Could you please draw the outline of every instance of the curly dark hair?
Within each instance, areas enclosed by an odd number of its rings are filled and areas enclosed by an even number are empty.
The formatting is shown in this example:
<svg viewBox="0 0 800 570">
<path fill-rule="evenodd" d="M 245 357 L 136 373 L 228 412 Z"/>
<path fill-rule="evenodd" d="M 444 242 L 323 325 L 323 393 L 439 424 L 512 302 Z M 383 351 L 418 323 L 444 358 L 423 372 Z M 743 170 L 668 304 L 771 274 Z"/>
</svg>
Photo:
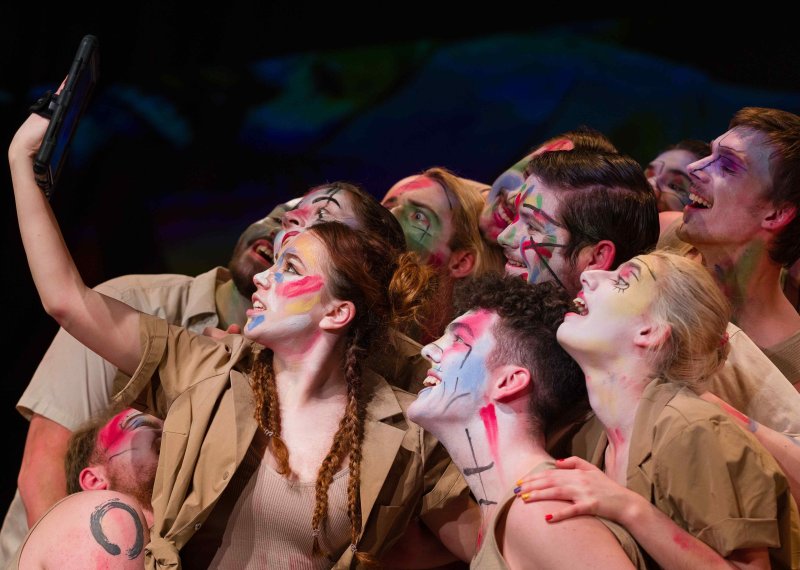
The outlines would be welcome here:
<svg viewBox="0 0 800 570">
<path fill-rule="evenodd" d="M 583 372 L 575 361 L 565 352 L 556 339 L 556 332 L 566 312 L 572 308 L 572 302 L 565 291 L 553 282 L 530 284 L 517 277 L 488 275 L 464 283 L 457 287 L 454 300 L 458 315 L 470 310 L 482 309 L 494 312 L 500 317 L 493 331 L 498 342 L 487 364 L 489 368 L 503 364 L 516 364 L 529 370 L 533 379 L 529 410 L 530 420 L 535 431 L 542 434 L 584 418 L 589 410 L 588 397 Z"/>
</svg>

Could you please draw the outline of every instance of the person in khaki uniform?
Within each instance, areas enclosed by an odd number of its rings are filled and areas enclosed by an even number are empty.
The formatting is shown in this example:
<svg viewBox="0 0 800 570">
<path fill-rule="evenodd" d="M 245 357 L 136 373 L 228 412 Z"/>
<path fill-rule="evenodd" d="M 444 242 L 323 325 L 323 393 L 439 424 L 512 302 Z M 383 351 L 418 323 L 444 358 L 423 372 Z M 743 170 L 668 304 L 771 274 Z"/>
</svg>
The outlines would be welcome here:
<svg viewBox="0 0 800 570">
<path fill-rule="evenodd" d="M 557 498 L 575 503 L 550 514 L 553 523 L 581 514 L 595 514 L 616 521 L 628 530 L 660 567 L 726 567 L 726 563 L 751 568 L 797 568 L 800 564 L 800 540 L 797 505 L 791 495 L 788 480 L 770 453 L 749 433 L 731 421 L 726 413 L 699 397 L 705 381 L 720 367 L 729 350 L 726 330 L 731 308 L 704 267 L 678 254 L 658 252 L 633 258 L 614 271 L 587 271 L 581 275 L 582 289 L 575 300 L 576 313 L 568 313 L 557 334 L 559 342 L 576 360 L 585 374 L 590 403 L 605 431 L 593 456 L 598 467 L 576 457 L 556 463 L 559 469 L 528 476 L 519 491 L 534 501 Z"/>
<path fill-rule="evenodd" d="M 459 316 L 448 325 L 446 334 L 422 349 L 432 366 L 425 381 L 426 387 L 409 409 L 409 416 L 443 443 L 458 467 L 462 470 L 481 508 L 482 527 L 480 547 L 470 566 L 478 570 L 517 568 L 606 568 L 612 570 L 644 568 L 644 558 L 630 534 L 616 524 L 594 517 L 583 517 L 558 525 L 548 525 L 544 518 L 549 510 L 565 504 L 558 501 L 525 504 L 512 493 L 520 476 L 554 467 L 553 458 L 545 449 L 544 432 L 585 412 L 589 406 L 583 374 L 575 361 L 556 343 L 556 330 L 570 304 L 570 297 L 553 283 L 531 285 L 513 277 L 485 276 L 466 285 L 455 299 Z"/>
<path fill-rule="evenodd" d="M 193 333 L 137 311 L 86 286 L 69 255 L 46 197 L 38 190 L 32 171 L 32 159 L 48 123 L 34 114 L 18 129 L 8 151 L 23 244 L 44 307 L 71 335 L 133 378 L 119 396 L 120 401 L 136 400 L 165 421 L 160 460 L 153 493 L 154 525 L 144 554 L 147 568 L 180 566 L 179 549 L 216 513 L 215 506 L 228 485 L 239 482 L 240 466 L 256 457 L 255 470 L 235 499 L 221 544 L 211 563 L 233 567 L 254 563 L 259 556 L 276 566 L 351 567 L 379 559 L 412 518 L 419 516 L 460 559 L 469 560 L 474 543 L 474 510 L 465 485 L 441 447 L 403 417 L 402 394 L 392 403 L 393 390 L 360 368 L 365 353 L 408 308 L 407 301 L 423 303 L 429 276 L 414 254 L 399 251 L 380 235 L 354 230 L 339 222 L 321 223 L 284 242 L 276 265 L 255 277 L 256 289 L 243 336 L 229 335 L 221 340 Z M 293 521 L 274 517 L 287 504 L 294 504 Z M 402 231 L 396 222 L 389 226 L 398 236 Z"/>
<path fill-rule="evenodd" d="M 158 463 L 162 429 L 162 421 L 132 408 L 119 409 L 112 407 L 78 427 L 71 435 L 64 467 L 69 494 L 51 507 L 37 521 L 26 535 L 9 569 L 26 568 L 97 568 L 134 569 L 141 568 L 144 562 L 144 545 L 149 539 L 149 528 L 152 523 L 151 495 Z"/>
</svg>

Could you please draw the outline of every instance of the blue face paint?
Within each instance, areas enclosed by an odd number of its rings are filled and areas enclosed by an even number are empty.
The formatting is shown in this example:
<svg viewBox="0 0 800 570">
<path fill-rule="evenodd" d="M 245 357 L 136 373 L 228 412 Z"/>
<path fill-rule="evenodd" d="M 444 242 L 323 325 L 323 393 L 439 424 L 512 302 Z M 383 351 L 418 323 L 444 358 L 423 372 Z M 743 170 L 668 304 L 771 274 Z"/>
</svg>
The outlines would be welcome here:
<svg viewBox="0 0 800 570">
<path fill-rule="evenodd" d="M 273 275 L 276 283 L 282 283 L 284 279 L 284 276 L 282 272 L 275 272 Z"/>
<path fill-rule="evenodd" d="M 263 323 L 264 319 L 264 315 L 258 315 L 254 317 L 248 322 L 247 329 L 249 331 Z"/>
</svg>

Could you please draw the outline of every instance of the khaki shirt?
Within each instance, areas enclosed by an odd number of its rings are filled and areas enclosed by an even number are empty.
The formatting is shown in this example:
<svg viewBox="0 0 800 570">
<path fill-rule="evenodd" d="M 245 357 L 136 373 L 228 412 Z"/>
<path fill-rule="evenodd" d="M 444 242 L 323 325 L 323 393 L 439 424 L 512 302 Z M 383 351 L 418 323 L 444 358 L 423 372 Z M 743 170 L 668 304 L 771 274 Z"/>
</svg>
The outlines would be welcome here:
<svg viewBox="0 0 800 570">
<path fill-rule="evenodd" d="M 28 420 L 36 413 L 73 431 L 86 421 L 106 410 L 114 394 L 114 378 L 118 371 L 114 366 L 84 346 L 60 327 L 16 406 L 18 412 Z M 126 275 L 109 280 L 94 287 L 97 291 L 122 301 L 140 311 L 159 316 L 196 332 L 202 332 L 206 326 L 216 327 L 218 323 L 215 300 L 216 285 L 231 278 L 228 269 L 217 267 L 195 277 L 175 274 L 160 274 Z M 28 531 L 25 508 L 17 490 L 5 516 L 0 534 L 0 568 L 4 568 Z"/>
<path fill-rule="evenodd" d="M 646 387 L 637 410 L 629 453 L 626 486 L 649 501 L 682 528 L 705 543 L 725 557 L 735 550 L 768 547 L 772 568 L 800 568 L 800 519 L 785 476 L 773 458 L 752 435 L 737 426 L 716 406 L 702 400 L 689 390 L 663 380 L 654 380 Z M 599 467 L 603 467 L 607 438 L 603 432 L 591 461 Z"/>
<path fill-rule="evenodd" d="M 143 355 L 140 366 L 116 397 L 165 419 L 160 458 L 153 494 L 154 523 L 146 553 L 146 568 L 180 568 L 179 551 L 203 524 L 242 461 L 258 427 L 255 421 L 251 387 L 243 369 L 249 362 L 252 344 L 239 335 L 229 335 L 220 341 L 191 333 L 146 314 L 140 315 Z M 456 518 L 471 502 L 468 486 L 440 443 L 405 418 L 405 410 L 415 396 L 389 386 L 383 378 L 367 370 L 364 375 L 365 388 L 371 390 L 362 453 L 360 496 L 363 522 L 357 548 L 379 558 L 402 533 L 413 516 L 436 522 Z M 349 548 L 333 567 L 346 568 L 356 565 Z"/>
</svg>

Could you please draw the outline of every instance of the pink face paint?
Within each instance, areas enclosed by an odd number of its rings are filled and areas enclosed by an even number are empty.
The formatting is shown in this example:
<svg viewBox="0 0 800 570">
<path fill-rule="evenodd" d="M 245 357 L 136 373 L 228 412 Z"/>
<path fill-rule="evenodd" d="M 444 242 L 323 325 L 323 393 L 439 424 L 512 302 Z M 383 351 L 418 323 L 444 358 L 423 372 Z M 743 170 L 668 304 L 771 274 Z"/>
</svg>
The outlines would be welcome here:
<svg viewBox="0 0 800 570">
<path fill-rule="evenodd" d="M 524 196 L 527 192 L 521 191 L 516 195 L 514 208 L 515 216 L 512 223 L 516 223 L 519 219 L 519 215 L 522 201 Z"/>
<path fill-rule="evenodd" d="M 480 409 L 479 413 L 485 428 L 490 449 L 493 457 L 497 457 L 497 442 L 498 428 L 494 405 L 490 403 L 486 406 Z"/>
<path fill-rule="evenodd" d="M 401 191 L 402 192 L 420 189 L 427 188 L 435 183 L 431 179 L 424 176 L 419 176 L 413 180 L 403 185 Z"/>
<path fill-rule="evenodd" d="M 125 409 L 117 415 L 98 432 L 98 445 L 105 450 L 109 450 L 118 444 L 123 436 L 126 432 L 122 429 L 123 419 L 131 413 L 131 409 Z"/>
<path fill-rule="evenodd" d="M 287 283 L 281 283 L 277 285 L 276 293 L 289 298 L 293 298 L 311 293 L 317 292 L 323 287 L 324 283 L 321 277 L 317 275 L 305 276 L 300 280 Z"/>
</svg>

